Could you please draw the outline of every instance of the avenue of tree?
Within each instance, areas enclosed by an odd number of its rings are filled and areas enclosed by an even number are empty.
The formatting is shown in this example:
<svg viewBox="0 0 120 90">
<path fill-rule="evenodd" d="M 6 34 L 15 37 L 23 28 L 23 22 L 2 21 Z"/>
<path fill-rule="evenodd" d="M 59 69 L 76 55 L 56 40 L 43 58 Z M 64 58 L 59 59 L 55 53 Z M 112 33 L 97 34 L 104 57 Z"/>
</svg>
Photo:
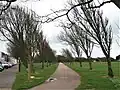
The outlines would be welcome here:
<svg viewBox="0 0 120 90">
<path fill-rule="evenodd" d="M 41 23 L 37 22 L 36 21 L 36 15 L 35 13 L 31 11 L 26 8 L 24 8 L 17 6 L 13 6 L 15 7 L 11 7 L 4 12 L 1 16 L 2 16 L 2 21 L 1 19 L 0 26 L 1 30 L 0 31 L 2 35 L 3 35 L 5 39 L 9 41 L 8 46 L 9 46 L 8 51 L 11 55 L 12 56 L 16 58 L 17 60 L 20 59 L 22 63 L 23 63 L 26 68 L 28 68 L 28 80 L 30 80 L 31 73 L 34 73 L 33 66 L 33 64 L 36 59 L 40 61 L 38 62 L 42 62 L 42 68 L 44 68 L 44 64 L 45 62 L 50 63 L 54 62 L 56 59 L 54 51 L 51 48 L 47 40 L 43 34 L 43 31 L 41 29 Z"/>
<path fill-rule="evenodd" d="M 92 70 L 92 63 L 90 59 L 94 45 L 98 45 L 101 49 L 106 58 L 108 66 L 108 76 L 113 77 L 114 75 L 112 69 L 111 63 L 110 56 L 112 41 L 113 37 L 112 36 L 112 28 L 109 24 L 109 20 L 107 18 L 103 17 L 103 13 L 104 12 L 100 11 L 100 7 L 108 3 L 114 3 L 119 9 L 120 7 L 120 1 L 118 0 L 108 0 L 104 1 L 98 5 L 95 4 L 94 0 L 73 0 L 69 1 L 69 5 L 70 7 L 69 9 L 59 10 L 41 18 L 41 20 L 38 20 L 39 16 L 35 14 L 36 13 L 31 11 L 26 8 L 22 8 L 18 6 L 10 7 L 11 3 L 12 3 L 18 0 L 0 0 L 0 2 L 6 2 L 6 4 L 1 4 L 0 7 L 0 21 L 1 19 L 0 26 L 1 30 L 0 31 L 3 36 L 9 41 L 8 45 L 9 47 L 8 49 L 9 53 L 17 59 L 20 59 L 23 63 L 28 69 L 28 80 L 30 80 L 31 73 L 34 73 L 34 70 L 32 69 L 33 65 L 33 63 L 36 59 L 40 58 L 42 63 L 42 67 L 44 68 L 44 62 L 48 62 L 50 63 L 54 61 L 56 59 L 54 51 L 51 48 L 41 29 L 42 25 L 42 22 L 50 22 L 54 20 L 63 16 L 66 16 L 69 22 L 68 23 L 62 22 L 61 28 L 62 27 L 64 31 L 59 35 L 59 39 L 67 43 L 72 49 L 75 54 L 73 55 L 77 55 L 78 58 L 82 56 L 82 52 L 84 52 L 89 61 L 90 70 Z M 63 49 L 63 55 L 72 61 L 73 57 L 70 51 L 66 49 Z M 61 15 L 58 14 L 62 11 L 66 13 Z M 53 15 L 55 15 L 53 14 L 57 15 L 54 17 L 48 17 Z M 82 63 L 80 60 L 80 65 L 82 68 Z M 45 21 L 42 21 L 42 18 L 45 18 Z M 29 0 L 23 0 L 25 2 Z"/>
</svg>

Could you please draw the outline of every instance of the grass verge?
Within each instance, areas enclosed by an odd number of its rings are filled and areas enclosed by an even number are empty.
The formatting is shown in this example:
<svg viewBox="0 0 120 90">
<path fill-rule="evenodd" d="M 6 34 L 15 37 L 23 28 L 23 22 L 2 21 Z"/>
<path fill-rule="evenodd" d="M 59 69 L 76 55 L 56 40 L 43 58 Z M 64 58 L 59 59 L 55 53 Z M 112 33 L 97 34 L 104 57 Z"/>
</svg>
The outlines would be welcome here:
<svg viewBox="0 0 120 90">
<path fill-rule="evenodd" d="M 36 64 L 34 65 L 35 73 L 32 75 L 36 77 L 33 79 L 30 80 L 32 81 L 28 81 L 27 76 L 27 72 L 24 66 L 22 64 L 21 68 L 21 72 L 18 72 L 16 76 L 16 79 L 13 85 L 12 90 L 25 90 L 33 87 L 38 85 L 42 83 L 53 74 L 57 67 L 57 64 L 54 64 L 48 67 L 46 67 L 43 69 L 42 70 L 40 64 Z"/>
<path fill-rule="evenodd" d="M 120 68 L 120 62 L 112 62 L 112 66 L 114 73 L 115 77 L 113 78 L 109 78 L 107 75 L 107 63 L 103 62 L 94 62 L 92 66 L 93 66 L 93 70 L 89 70 L 89 66 L 88 63 L 84 63 L 86 62 L 82 63 L 83 65 L 83 67 L 80 67 L 79 63 L 73 63 L 72 65 L 68 65 L 67 63 L 67 65 L 78 73 L 81 77 L 81 86 L 80 84 L 76 90 L 120 90 L 120 71 L 119 66 Z"/>
</svg>

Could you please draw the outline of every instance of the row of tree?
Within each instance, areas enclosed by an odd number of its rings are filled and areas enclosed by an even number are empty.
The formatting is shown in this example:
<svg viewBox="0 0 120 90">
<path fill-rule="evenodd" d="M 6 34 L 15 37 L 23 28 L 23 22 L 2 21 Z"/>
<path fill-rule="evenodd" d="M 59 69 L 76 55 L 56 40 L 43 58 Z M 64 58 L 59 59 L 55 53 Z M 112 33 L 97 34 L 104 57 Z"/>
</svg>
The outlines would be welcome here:
<svg viewBox="0 0 120 90">
<path fill-rule="evenodd" d="M 98 8 L 90 8 L 96 6 L 94 2 L 83 5 L 79 6 L 81 7 L 74 7 L 71 12 L 72 13 L 69 13 L 71 17 L 69 17 L 69 19 L 70 23 L 62 23 L 61 27 L 62 26 L 64 31 L 60 34 L 59 39 L 67 43 L 72 49 L 73 47 L 74 53 L 75 51 L 78 58 L 81 56 L 81 50 L 85 53 L 87 58 L 88 58 L 89 62 L 90 70 L 92 70 L 92 63 L 90 59 L 91 57 L 92 52 L 94 45 L 96 45 L 100 47 L 102 51 L 106 58 L 108 66 L 108 76 L 112 77 L 114 76 L 113 73 L 111 65 L 110 55 L 112 40 L 112 29 L 108 22 L 109 22 L 108 19 L 103 16 L 103 12 Z M 69 2 L 70 7 L 72 7 L 77 4 L 80 3 L 84 3 L 87 1 L 85 0 L 76 0 L 73 2 L 74 1 Z M 81 64 L 81 60 L 80 63 Z M 81 66 L 83 65 L 79 65 Z"/>
<path fill-rule="evenodd" d="M 38 22 L 36 17 L 38 16 L 32 11 L 27 9 L 28 8 L 24 8 L 17 6 L 13 6 L 15 7 L 11 7 L 2 14 L 2 19 L 0 23 L 0 33 L 5 37 L 3 38 L 9 41 L 8 46 L 8 50 L 11 55 L 17 59 L 20 59 L 21 61 L 27 69 L 28 71 L 28 80 L 30 80 L 31 73 L 33 73 L 33 64 L 36 59 L 36 58 L 41 60 L 42 64 L 42 68 L 44 68 L 44 62 L 48 62 L 50 63 L 56 59 L 55 57 L 55 53 L 54 52 L 51 48 L 48 42 L 43 34 L 43 31 L 41 29 L 42 24 Z"/>
<path fill-rule="evenodd" d="M 89 62 L 87 61 L 91 60 L 91 62 L 106 62 L 106 57 L 102 57 L 92 58 L 92 57 L 89 59 L 88 59 L 84 57 L 79 57 L 81 58 L 75 57 L 73 57 L 72 53 L 73 55 L 73 53 L 69 51 L 69 53 L 72 55 L 71 58 L 67 56 L 69 55 L 67 52 L 65 55 L 63 52 L 63 55 L 57 55 L 56 59 L 57 59 L 58 62 L 71 62 L 69 63 L 76 62 L 81 62 L 79 61 L 84 62 Z M 110 56 L 110 60 L 113 62 L 117 62 L 118 60 L 119 59 L 115 59 L 111 57 Z M 80 63 L 80 67 L 83 67 L 81 65 Z M 67 54 L 68 54 L 68 55 L 67 55 Z"/>
</svg>

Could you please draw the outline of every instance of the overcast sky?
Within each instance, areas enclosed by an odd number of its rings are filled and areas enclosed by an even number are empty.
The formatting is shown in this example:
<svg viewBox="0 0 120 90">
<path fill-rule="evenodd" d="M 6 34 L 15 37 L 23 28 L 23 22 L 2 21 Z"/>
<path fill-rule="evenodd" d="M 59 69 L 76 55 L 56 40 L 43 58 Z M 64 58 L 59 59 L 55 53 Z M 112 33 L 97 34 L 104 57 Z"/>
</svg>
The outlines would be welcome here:
<svg viewBox="0 0 120 90">
<path fill-rule="evenodd" d="M 51 10 L 49 9 L 58 10 L 62 9 L 67 5 L 65 5 L 67 0 L 41 0 L 37 2 L 31 2 L 29 1 L 25 3 L 19 2 L 17 1 L 12 5 L 17 4 L 24 7 L 24 6 L 29 8 L 30 9 L 34 10 L 37 14 L 41 16 L 42 14 L 42 16 L 51 12 Z M 104 15 L 108 17 L 111 25 L 112 25 L 114 36 L 114 38 L 112 46 L 111 55 L 112 57 L 116 57 L 116 55 L 120 54 L 120 47 L 118 47 L 117 43 L 116 45 L 116 40 L 118 40 L 118 37 L 116 37 L 117 33 L 119 36 L 119 31 L 117 27 L 116 26 L 116 22 L 119 26 L 119 22 L 120 16 L 119 18 L 120 12 L 120 10 L 113 4 L 112 3 L 104 5 L 101 9 L 103 10 Z M 57 36 L 60 32 L 63 29 L 59 27 L 55 27 L 59 24 L 57 22 L 53 22 L 51 23 L 45 24 L 42 29 L 43 29 L 43 31 L 46 36 L 48 41 L 49 41 L 50 45 L 52 48 L 53 49 L 57 51 L 57 54 L 61 54 L 61 50 L 62 48 L 66 48 L 68 46 L 63 45 L 62 43 L 57 40 Z M 102 57 L 104 56 L 101 51 L 100 48 L 95 47 L 92 54 L 92 57 Z M 5 42 L 2 42 L 0 41 L 1 42 L 0 47 L 1 47 L 0 50 L 1 51 L 7 52 L 6 46 Z M 84 53 L 83 56 L 85 56 Z"/>
</svg>

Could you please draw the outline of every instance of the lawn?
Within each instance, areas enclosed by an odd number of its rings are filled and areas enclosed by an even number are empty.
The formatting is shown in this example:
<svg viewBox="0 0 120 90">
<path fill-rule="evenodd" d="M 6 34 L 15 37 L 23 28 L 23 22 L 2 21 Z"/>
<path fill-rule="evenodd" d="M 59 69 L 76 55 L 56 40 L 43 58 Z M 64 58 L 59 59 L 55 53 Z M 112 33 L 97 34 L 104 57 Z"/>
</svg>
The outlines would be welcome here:
<svg viewBox="0 0 120 90">
<path fill-rule="evenodd" d="M 16 78 L 16 79 L 13 85 L 12 90 L 25 90 L 32 87 L 36 86 L 42 83 L 53 74 L 57 67 L 57 64 L 54 64 L 48 67 L 46 67 L 43 69 L 41 69 L 41 65 L 37 63 L 37 64 L 34 65 L 35 72 L 36 73 L 32 75 L 36 77 L 33 79 L 30 80 L 32 81 L 28 81 L 27 78 L 27 72 L 24 66 L 21 67 L 21 72 L 17 73 Z"/>
<path fill-rule="evenodd" d="M 73 63 L 72 65 L 68 65 L 67 63 L 67 65 L 77 72 L 81 77 L 81 85 L 79 85 L 79 87 L 75 90 L 120 90 L 120 61 L 119 63 L 117 62 L 112 62 L 112 66 L 114 73 L 115 77 L 112 79 L 107 76 L 107 63 L 103 62 L 93 62 L 93 70 L 91 70 L 90 72 L 89 67 L 87 62 L 84 62 L 83 65 L 83 67 L 80 67 L 79 63 Z"/>
</svg>

